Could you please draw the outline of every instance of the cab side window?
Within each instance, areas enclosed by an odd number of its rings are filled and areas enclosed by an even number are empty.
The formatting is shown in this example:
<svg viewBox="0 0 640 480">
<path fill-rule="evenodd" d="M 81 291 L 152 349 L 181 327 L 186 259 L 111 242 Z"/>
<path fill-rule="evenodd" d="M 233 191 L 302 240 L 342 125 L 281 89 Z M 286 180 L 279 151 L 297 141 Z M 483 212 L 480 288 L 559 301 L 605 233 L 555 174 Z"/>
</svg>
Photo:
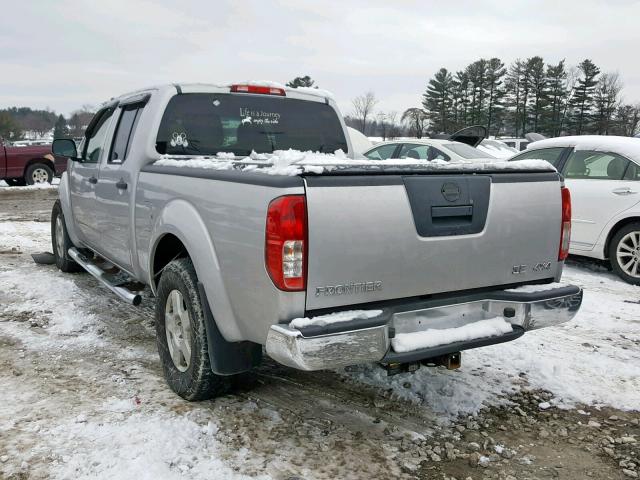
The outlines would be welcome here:
<svg viewBox="0 0 640 480">
<path fill-rule="evenodd" d="M 569 158 L 562 172 L 565 178 L 584 179 L 622 180 L 625 173 L 630 162 L 625 158 L 613 153 L 590 151 L 574 151 Z"/>
<path fill-rule="evenodd" d="M 113 143 L 109 159 L 109 163 L 113 163 L 117 164 L 122 163 L 126 160 L 133 137 L 134 136 L 138 121 L 142 111 L 143 105 L 139 104 L 135 105 L 127 105 L 122 108 L 120 118 L 114 136 Z"/>
<path fill-rule="evenodd" d="M 545 160 L 550 163 L 555 167 L 557 167 L 561 156 L 565 148 L 566 147 L 555 147 L 553 148 L 539 149 L 528 151 L 524 153 L 518 155 L 510 159 L 510 161 L 513 161 L 529 159 L 536 159 Z"/>
<path fill-rule="evenodd" d="M 391 158 L 396 149 L 397 145 L 395 144 L 389 144 L 387 145 L 383 145 L 372 150 L 365 154 L 366 157 L 373 160 L 385 160 Z"/>
<path fill-rule="evenodd" d="M 109 124 L 109 120 L 113 114 L 113 109 L 111 108 L 99 111 L 94 118 L 91 123 L 95 123 L 87 134 L 82 158 L 84 163 L 97 163 L 99 160 L 104 147 L 105 139 Z"/>
</svg>

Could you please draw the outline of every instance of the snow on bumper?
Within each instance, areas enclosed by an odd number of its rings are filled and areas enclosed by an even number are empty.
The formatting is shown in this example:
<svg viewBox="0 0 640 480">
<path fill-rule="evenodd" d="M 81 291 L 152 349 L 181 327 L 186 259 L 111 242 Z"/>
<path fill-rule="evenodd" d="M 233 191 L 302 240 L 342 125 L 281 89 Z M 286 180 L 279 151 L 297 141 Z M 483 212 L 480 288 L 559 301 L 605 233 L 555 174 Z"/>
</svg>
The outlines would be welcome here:
<svg viewBox="0 0 640 480">
<path fill-rule="evenodd" d="M 320 370 L 371 362 L 391 362 L 414 361 L 463 350 L 512 340 L 519 337 L 524 331 L 557 325 L 572 319 L 580 308 L 583 292 L 578 286 L 561 286 L 534 291 L 504 290 L 419 302 L 411 302 L 399 307 L 385 308 L 377 317 L 357 318 L 350 322 L 329 323 L 321 322 L 306 328 L 294 328 L 289 325 L 279 324 L 271 326 L 266 341 L 266 350 L 270 357 L 282 364 L 303 370 Z M 486 329 L 472 327 L 500 316 L 513 327 L 511 332 L 486 336 Z M 433 331 L 442 340 L 445 331 L 477 331 L 480 337 L 467 336 L 461 341 L 459 335 L 452 335 L 451 341 L 430 342 L 424 335 L 427 330 Z M 409 339 L 413 333 L 424 341 L 413 342 L 416 349 L 393 349 L 393 337 L 400 336 Z"/>
</svg>

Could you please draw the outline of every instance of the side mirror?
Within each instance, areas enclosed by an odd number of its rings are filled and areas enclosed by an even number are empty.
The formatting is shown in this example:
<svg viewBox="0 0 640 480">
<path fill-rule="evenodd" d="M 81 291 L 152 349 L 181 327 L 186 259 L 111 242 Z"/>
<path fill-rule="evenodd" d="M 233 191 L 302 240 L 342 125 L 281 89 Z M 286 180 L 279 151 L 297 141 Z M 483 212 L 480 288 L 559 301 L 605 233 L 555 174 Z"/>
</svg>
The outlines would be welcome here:
<svg viewBox="0 0 640 480">
<path fill-rule="evenodd" d="M 55 139 L 52 144 L 52 154 L 69 158 L 74 161 L 78 160 L 77 149 L 75 142 L 71 139 Z"/>
</svg>

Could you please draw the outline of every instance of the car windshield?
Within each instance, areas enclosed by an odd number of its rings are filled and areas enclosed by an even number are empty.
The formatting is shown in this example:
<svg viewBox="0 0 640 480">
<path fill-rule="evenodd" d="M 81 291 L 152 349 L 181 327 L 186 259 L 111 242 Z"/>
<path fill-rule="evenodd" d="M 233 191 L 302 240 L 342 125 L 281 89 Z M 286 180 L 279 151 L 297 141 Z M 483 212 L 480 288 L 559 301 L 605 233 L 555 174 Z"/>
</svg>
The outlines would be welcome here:
<svg viewBox="0 0 640 480">
<path fill-rule="evenodd" d="M 466 159 L 493 159 L 497 158 L 489 154 L 471 146 L 463 143 L 448 143 L 443 146 L 460 156 Z"/>
<path fill-rule="evenodd" d="M 264 95 L 192 93 L 173 96 L 167 107 L 160 125 L 156 141 L 156 149 L 159 153 L 174 155 L 214 155 L 220 152 L 229 152 L 239 156 L 249 155 L 253 151 L 260 153 L 270 153 L 276 150 L 294 149 L 304 151 L 331 153 L 339 149 L 347 153 L 347 144 L 342 126 L 335 110 L 325 103 Z"/>
</svg>

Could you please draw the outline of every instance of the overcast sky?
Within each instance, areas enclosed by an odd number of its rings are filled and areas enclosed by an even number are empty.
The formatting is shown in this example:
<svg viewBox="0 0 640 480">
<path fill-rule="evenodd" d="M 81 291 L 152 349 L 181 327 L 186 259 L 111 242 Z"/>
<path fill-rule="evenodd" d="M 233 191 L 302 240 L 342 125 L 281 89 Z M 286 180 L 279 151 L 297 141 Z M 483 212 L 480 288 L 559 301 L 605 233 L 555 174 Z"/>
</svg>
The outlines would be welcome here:
<svg viewBox="0 0 640 480">
<path fill-rule="evenodd" d="M 446 2 L 408 1 L 307 1 L 303 0 L 259 1 L 137 1 L 133 0 L 85 1 L 21 1 L 3 1 L 0 16 L 0 107 L 15 106 L 47 107 L 66 114 L 84 104 L 97 105 L 110 97 L 148 85 L 184 81 L 213 82 L 258 79 L 285 82 L 299 75 L 309 74 L 319 86 L 334 93 L 345 115 L 351 111 L 351 98 L 371 89 L 376 94 L 381 111 L 402 110 L 419 104 L 429 78 L 442 66 L 454 71 L 479 58 L 497 56 L 506 62 L 539 54 L 549 63 L 565 58 L 570 66 L 588 57 L 605 71 L 619 71 L 625 84 L 623 95 L 628 102 L 640 101 L 640 62 L 637 58 L 640 36 L 640 1 L 555 0 L 546 2 L 504 1 L 466 1 Z"/>
</svg>

